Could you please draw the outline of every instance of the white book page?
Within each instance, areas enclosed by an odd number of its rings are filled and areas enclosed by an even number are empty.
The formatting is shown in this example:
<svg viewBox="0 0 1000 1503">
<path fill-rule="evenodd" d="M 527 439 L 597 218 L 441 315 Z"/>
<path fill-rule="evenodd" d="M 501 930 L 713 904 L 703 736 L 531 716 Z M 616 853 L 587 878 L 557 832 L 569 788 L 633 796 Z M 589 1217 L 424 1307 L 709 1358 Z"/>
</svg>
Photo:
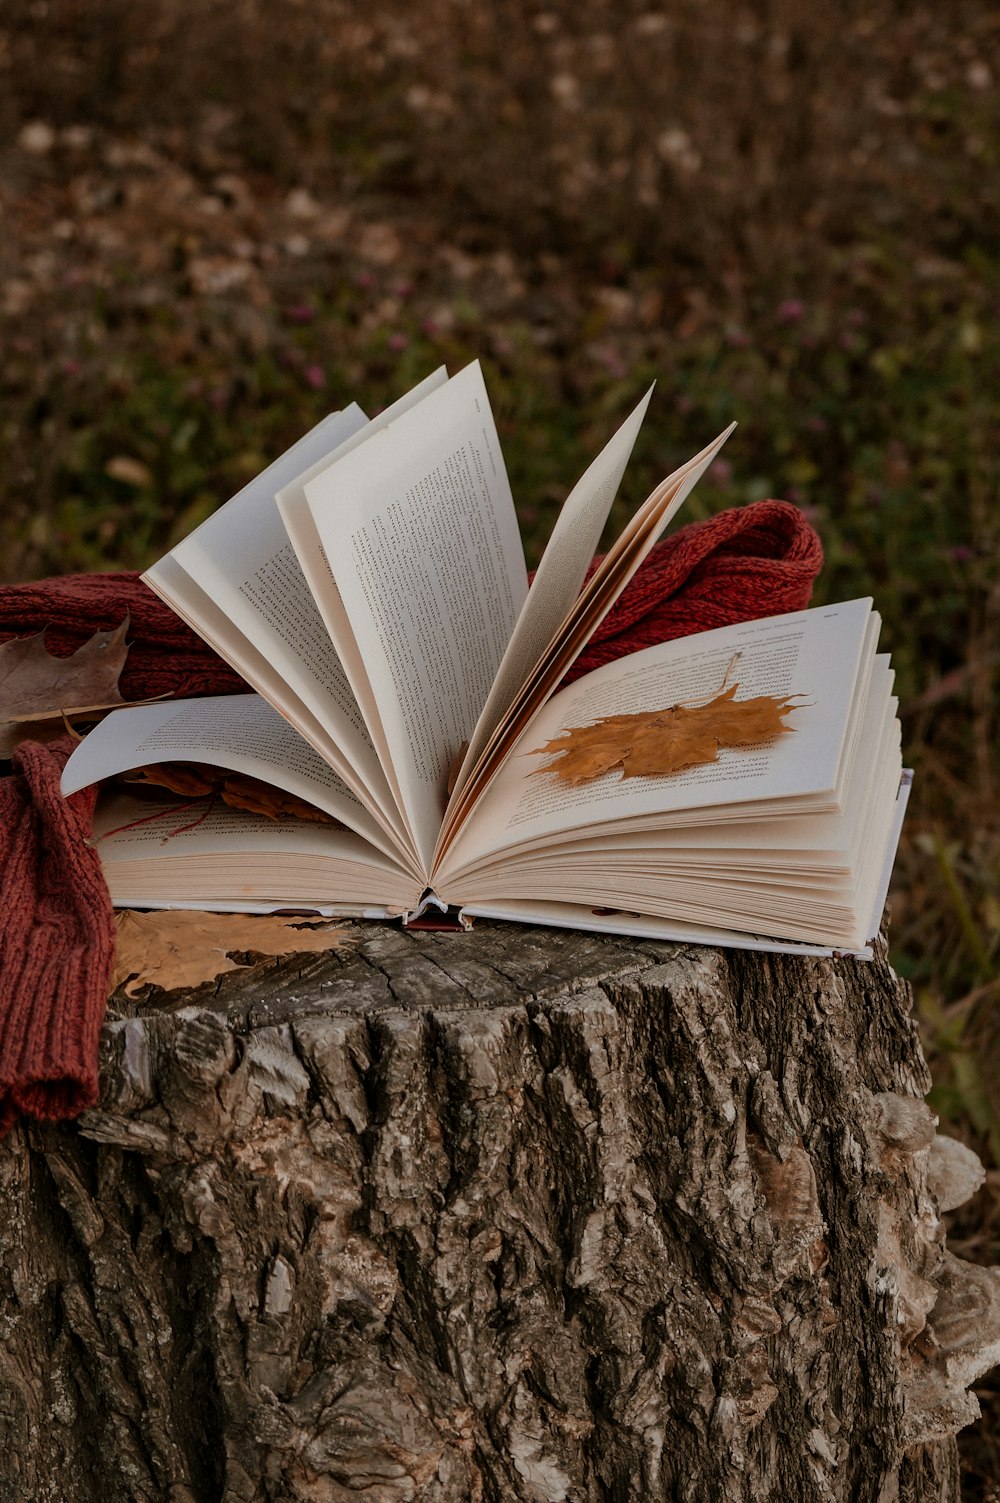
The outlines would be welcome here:
<svg viewBox="0 0 1000 1503">
<path fill-rule="evenodd" d="M 527 574 L 508 480 L 479 365 L 474 363 L 305 485 L 310 509 L 367 672 L 376 709 L 417 847 L 428 868 L 443 810 L 449 767 L 472 731 L 488 695 L 527 592 Z"/>
<path fill-rule="evenodd" d="M 470 905 L 461 909 L 460 918 L 470 924 L 477 917 L 566 928 L 581 932 L 590 932 L 775 953 L 828 957 L 836 954 L 848 954 L 860 959 L 870 959 L 873 953 L 870 947 L 845 951 L 823 946 L 780 940 L 673 920 L 658 919 L 623 910 L 555 902 L 505 901 L 482 905 Z"/>
<path fill-rule="evenodd" d="M 276 500 L 288 537 L 295 541 L 294 533 L 300 521 L 310 515 L 304 487 L 320 475 L 331 463 L 345 456 L 375 433 L 386 427 L 448 381 L 447 369 L 442 365 L 376 416 L 344 437 L 336 449 L 325 453 L 276 489 Z M 300 560 L 305 575 L 312 585 L 310 563 L 311 543 Z M 317 587 L 314 591 L 318 598 L 324 579 L 324 574 L 321 570 L 316 577 Z"/>
<path fill-rule="evenodd" d="M 361 653 L 349 622 L 306 496 L 306 484 L 321 474 L 324 469 L 422 401 L 425 397 L 448 381 L 446 368 L 440 367 L 344 442 L 337 451 L 309 467 L 276 493 L 276 503 L 288 537 L 328 633 L 333 642 L 360 709 L 401 819 L 405 820 L 401 796 Z M 412 844 L 412 830 L 407 833 Z"/>
<path fill-rule="evenodd" d="M 652 395 L 652 387 L 590 466 L 566 498 L 548 542 L 456 780 L 458 788 L 476 762 L 500 720 L 543 655 L 577 597 L 599 541 Z"/>
<path fill-rule="evenodd" d="M 115 793 L 100 798 L 94 820 L 94 841 L 115 906 L 189 908 L 210 911 L 264 912 L 292 907 L 337 914 L 385 917 L 411 908 L 421 887 L 353 832 L 300 820 L 278 822 L 218 803 L 195 820 L 187 809 Z"/>
<path fill-rule="evenodd" d="M 504 847 L 574 829 L 582 831 L 605 822 L 709 806 L 713 808 L 835 791 L 867 635 L 871 600 L 861 600 L 736 625 L 661 644 L 597 669 L 553 697 L 534 718 L 438 868 L 432 885 L 449 888 L 462 867 Z M 738 697 L 804 695 L 802 706 L 787 719 L 795 730 L 755 749 L 720 749 L 718 761 L 667 776 L 624 779 L 615 771 L 575 788 L 563 782 L 534 751 L 567 728 L 586 725 L 606 715 L 653 710 L 710 698 L 726 683 L 739 683 Z"/>
<path fill-rule="evenodd" d="M 170 555 L 157 564 L 159 582 L 169 582 L 169 605 L 196 632 L 207 623 L 217 627 L 216 650 L 265 699 L 285 717 L 369 809 L 400 850 L 412 851 L 413 841 L 402 822 L 398 806 L 372 747 L 353 746 L 353 761 L 314 714 L 294 692 L 264 654 L 242 634 Z"/>
<path fill-rule="evenodd" d="M 904 769 L 901 778 L 892 822 L 884 854 L 881 874 L 876 882 L 872 907 L 866 932 L 874 939 L 878 935 L 884 913 L 904 817 L 913 781 L 913 770 Z"/>
<path fill-rule="evenodd" d="M 870 914 L 892 829 L 895 802 L 901 775 L 898 728 L 882 692 L 884 681 L 876 689 L 866 715 L 864 765 L 850 797 L 848 817 L 823 816 L 850 826 L 847 847 L 840 862 L 814 862 L 812 852 L 785 848 L 761 849 L 752 838 L 747 848 L 693 850 L 668 835 L 663 842 L 648 834 L 639 840 L 620 836 L 538 848 L 511 861 L 504 852 L 489 866 L 461 873 L 461 902 L 477 904 L 514 898 L 609 904 L 667 917 L 699 918 L 705 922 L 854 946 L 871 938 Z M 719 831 L 722 835 L 766 838 L 765 822 L 755 822 L 749 830 Z M 812 834 L 820 821 L 806 817 L 791 823 Z"/>
<path fill-rule="evenodd" d="M 843 792 L 843 807 L 787 814 L 785 800 L 781 800 L 781 817 L 774 817 L 774 804 L 765 802 L 755 817 L 734 819 L 732 807 L 714 811 L 711 805 L 701 812 L 709 822 L 695 824 L 661 813 L 552 834 L 538 840 L 506 845 L 500 857 L 490 856 L 463 869 L 463 879 L 494 868 L 514 871 L 521 862 L 561 860 L 583 852 L 589 861 L 600 860 L 608 851 L 655 853 L 656 861 L 678 859 L 745 862 L 749 851 L 756 864 L 799 870 L 805 861 L 817 868 L 852 870 L 864 827 L 874 817 L 872 812 L 893 801 L 901 770 L 898 703 L 891 693 L 893 676 L 887 655 L 877 655 L 863 710 L 863 728 L 852 774 Z"/>
<path fill-rule="evenodd" d="M 115 711 L 99 723 L 73 752 L 63 771 L 61 786 L 64 795 L 134 768 L 170 761 L 203 762 L 241 772 L 293 793 L 342 822 L 405 867 L 405 863 L 367 809 L 340 778 L 267 701 L 254 694 L 182 700 Z"/>
<path fill-rule="evenodd" d="M 349 683 L 316 606 L 275 504 L 275 493 L 303 469 L 336 451 L 344 440 L 367 425 L 363 412 L 355 406 L 322 422 L 172 550 L 167 557 L 203 591 L 239 633 L 265 655 L 275 672 L 324 724 L 333 738 L 349 748 L 352 760 L 363 761 L 369 738 Z M 169 599 L 170 575 L 156 564 L 143 577 Z M 219 627 L 217 618 L 195 625 L 212 642 Z M 241 643 L 233 638 L 230 649 L 235 658 Z"/>
<path fill-rule="evenodd" d="M 435 852 L 435 866 L 444 858 L 457 831 L 468 818 L 534 714 L 545 703 L 650 552 L 663 528 L 668 524 L 734 428 L 732 423 L 718 438 L 657 486 L 633 517 L 572 606 L 551 642 L 489 737 L 475 767 L 466 770 L 465 782 L 450 799 Z"/>
<path fill-rule="evenodd" d="M 497 856 L 489 856 L 462 869 L 462 886 L 484 874 L 504 874 L 574 862 L 599 871 L 610 859 L 620 863 L 650 861 L 657 865 L 722 868 L 735 872 L 749 868 L 797 874 L 805 872 L 855 871 L 866 831 L 875 826 L 893 803 L 901 774 L 900 742 L 896 700 L 891 695 L 892 676 L 887 657 L 879 655 L 865 711 L 859 758 L 844 796 L 844 808 L 780 818 L 768 817 L 769 804 L 763 804 L 764 817 L 736 820 L 724 815 L 717 823 L 679 826 L 664 815 L 569 832 L 506 848 Z"/>
<path fill-rule="evenodd" d="M 912 774 L 899 769 L 899 726 L 895 719 L 896 701 L 890 697 L 887 707 L 890 724 L 871 765 L 885 768 L 878 787 L 867 776 L 867 766 L 859 775 L 864 796 L 851 817 L 853 822 L 851 868 L 863 873 L 855 902 L 856 912 L 863 913 L 866 894 L 870 889 L 871 907 L 860 931 L 866 940 L 878 934 Z M 607 906 L 506 897 L 485 902 L 468 902 L 461 914 L 563 925 L 583 930 L 664 937 L 707 944 L 737 944 L 741 947 L 834 954 L 830 947 L 817 948 L 736 931 L 735 925 L 718 928 L 681 921 L 677 915 L 658 919 L 635 911 L 624 911 L 621 895 Z M 554 856 L 592 845 L 589 870 L 600 873 L 605 856 L 600 840 L 559 847 Z M 877 677 L 883 680 L 872 695 L 875 717 L 890 678 L 885 660 L 880 659 Z M 870 945 L 837 945 L 837 952 L 871 958 Z M 835 816 L 792 822 L 811 832 Z M 795 871 L 800 870 L 802 851 L 788 850 Z M 618 840 L 641 842 L 649 836 L 620 836 Z M 865 736 L 864 760 L 868 764 L 869 736 Z M 545 890 L 545 899 L 551 899 L 551 883 Z M 787 841 L 787 835 L 779 829 L 778 837 Z M 721 829 L 716 832 L 724 840 L 727 832 Z M 860 846 L 870 847 L 861 858 Z"/>
</svg>

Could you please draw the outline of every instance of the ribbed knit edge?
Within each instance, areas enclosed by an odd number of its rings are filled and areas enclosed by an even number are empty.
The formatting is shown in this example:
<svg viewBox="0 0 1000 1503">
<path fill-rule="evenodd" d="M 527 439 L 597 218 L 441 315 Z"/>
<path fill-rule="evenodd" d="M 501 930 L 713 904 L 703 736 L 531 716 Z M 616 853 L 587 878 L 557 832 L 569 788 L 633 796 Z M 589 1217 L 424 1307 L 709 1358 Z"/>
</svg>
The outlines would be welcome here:
<svg viewBox="0 0 1000 1503">
<path fill-rule="evenodd" d="M 66 800 L 59 791 L 59 777 L 74 742 L 66 738 L 50 745 L 26 742 L 13 753 L 15 776 L 5 781 L 0 806 L 0 834 L 5 858 L 3 879 L 6 915 L 0 938 L 0 1133 L 8 1129 L 18 1113 L 51 1120 L 73 1115 L 98 1100 L 98 1039 L 107 1001 L 115 947 L 114 914 L 97 853 L 88 844 L 97 789 L 90 788 Z"/>
</svg>

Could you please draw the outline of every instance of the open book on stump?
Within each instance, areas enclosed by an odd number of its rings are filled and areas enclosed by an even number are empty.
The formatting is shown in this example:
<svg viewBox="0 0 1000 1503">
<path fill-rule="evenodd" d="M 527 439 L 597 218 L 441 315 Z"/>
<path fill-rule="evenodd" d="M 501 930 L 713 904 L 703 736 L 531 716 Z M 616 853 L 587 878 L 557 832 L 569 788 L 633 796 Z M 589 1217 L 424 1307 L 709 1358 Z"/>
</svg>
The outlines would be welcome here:
<svg viewBox="0 0 1000 1503">
<path fill-rule="evenodd" d="M 585 585 L 584 581 L 650 398 L 646 395 L 568 496 L 530 590 L 504 461 L 478 363 L 449 378 L 440 370 L 371 422 L 356 406 L 328 417 L 144 575 L 150 586 L 259 692 L 117 710 L 92 730 L 66 764 L 64 793 L 139 767 L 190 761 L 266 782 L 321 812 L 320 819 L 259 814 L 211 799 L 198 807 L 115 792 L 101 801 L 94 833 L 117 905 L 310 910 L 344 916 L 411 917 L 436 909 L 638 935 L 769 948 L 866 952 L 880 919 L 906 795 L 889 659 L 877 652 L 878 618 L 867 599 L 729 626 L 645 649 L 595 670 L 559 691 L 561 680 L 728 435 L 729 430 L 653 490 Z M 634 776 L 613 748 L 580 776 L 567 777 L 563 746 L 596 721 L 620 728 L 676 706 L 703 708 L 724 693 L 726 705 L 766 696 L 782 709 L 778 732 L 750 744 L 711 746 L 710 759 Z"/>
</svg>

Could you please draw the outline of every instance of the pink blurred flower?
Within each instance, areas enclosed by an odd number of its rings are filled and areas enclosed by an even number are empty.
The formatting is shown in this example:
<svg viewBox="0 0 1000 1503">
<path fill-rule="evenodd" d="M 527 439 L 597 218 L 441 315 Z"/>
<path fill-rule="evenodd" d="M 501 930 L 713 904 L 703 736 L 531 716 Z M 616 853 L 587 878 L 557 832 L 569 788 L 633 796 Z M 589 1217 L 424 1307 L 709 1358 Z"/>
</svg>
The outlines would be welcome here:
<svg viewBox="0 0 1000 1503">
<path fill-rule="evenodd" d="M 289 321 L 298 324 L 307 324 L 313 321 L 316 315 L 316 309 L 309 303 L 300 303 L 289 308 L 287 314 Z"/>
<path fill-rule="evenodd" d="M 317 390 L 322 389 L 326 384 L 327 379 L 326 374 L 323 368 L 317 364 L 311 364 L 306 366 L 303 372 L 303 376 L 306 382 L 312 389 Z"/>
<path fill-rule="evenodd" d="M 806 310 L 804 302 L 798 299 L 790 298 L 782 301 L 777 307 L 777 316 L 780 322 L 787 324 L 794 324 L 801 320 Z"/>
<path fill-rule="evenodd" d="M 729 486 L 732 481 L 732 466 L 726 458 L 716 458 L 710 465 L 707 472 L 707 477 L 711 483 L 723 488 Z"/>
<path fill-rule="evenodd" d="M 397 353 L 407 348 L 409 341 L 408 336 L 401 332 L 395 332 L 390 335 L 387 342 L 390 350 Z"/>
</svg>

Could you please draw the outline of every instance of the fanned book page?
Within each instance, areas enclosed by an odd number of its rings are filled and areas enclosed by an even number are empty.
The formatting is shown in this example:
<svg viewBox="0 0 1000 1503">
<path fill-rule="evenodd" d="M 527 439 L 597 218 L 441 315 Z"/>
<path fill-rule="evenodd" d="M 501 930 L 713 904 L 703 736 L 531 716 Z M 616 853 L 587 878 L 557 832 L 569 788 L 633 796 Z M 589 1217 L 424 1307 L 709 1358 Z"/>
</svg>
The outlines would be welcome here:
<svg viewBox="0 0 1000 1503">
<path fill-rule="evenodd" d="M 344 611 L 362 653 L 376 711 L 421 858 L 429 865 L 445 802 L 447 775 L 457 753 L 470 735 L 488 695 L 527 592 L 527 575 L 511 493 L 480 369 L 474 364 L 305 484 L 305 496 Z"/>
</svg>

